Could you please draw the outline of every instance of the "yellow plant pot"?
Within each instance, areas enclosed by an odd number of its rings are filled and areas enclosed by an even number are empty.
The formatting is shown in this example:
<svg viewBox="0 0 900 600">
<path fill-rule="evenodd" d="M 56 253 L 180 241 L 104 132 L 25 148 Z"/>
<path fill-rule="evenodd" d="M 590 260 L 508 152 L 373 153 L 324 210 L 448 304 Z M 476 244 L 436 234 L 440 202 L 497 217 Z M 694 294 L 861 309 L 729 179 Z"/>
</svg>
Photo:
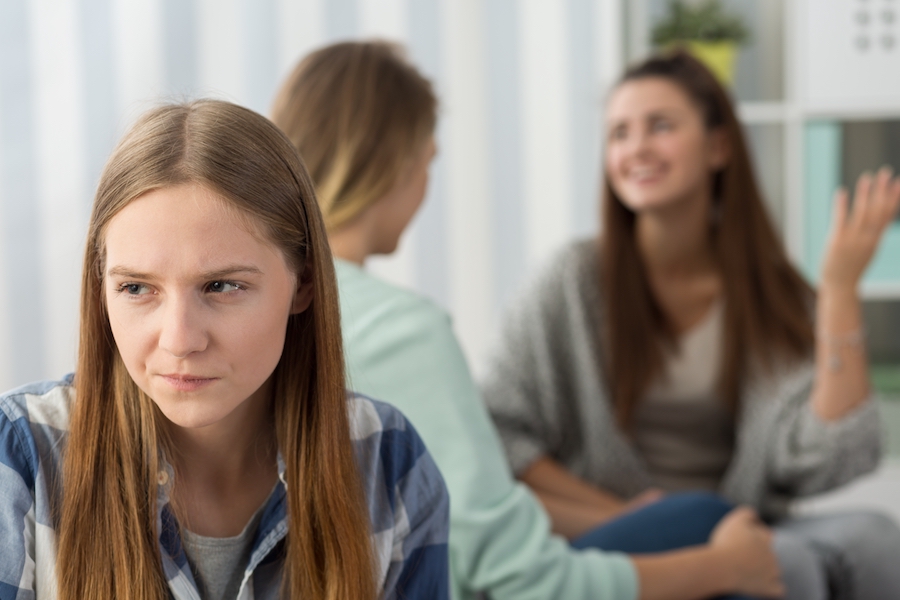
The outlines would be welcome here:
<svg viewBox="0 0 900 600">
<path fill-rule="evenodd" d="M 735 61 L 737 53 L 737 45 L 733 42 L 708 42 L 687 40 L 684 45 L 690 53 L 708 67 L 724 86 L 729 87 L 734 83 Z"/>
</svg>

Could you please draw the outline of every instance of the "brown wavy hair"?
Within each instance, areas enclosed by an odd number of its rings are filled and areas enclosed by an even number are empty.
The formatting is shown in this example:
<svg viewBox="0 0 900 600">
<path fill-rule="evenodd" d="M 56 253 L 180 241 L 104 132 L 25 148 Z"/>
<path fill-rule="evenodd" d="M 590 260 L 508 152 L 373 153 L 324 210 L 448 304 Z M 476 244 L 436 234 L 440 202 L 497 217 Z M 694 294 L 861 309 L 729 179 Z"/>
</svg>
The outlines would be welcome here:
<svg viewBox="0 0 900 600">
<path fill-rule="evenodd" d="M 718 391 L 725 402 L 735 411 L 739 403 L 742 384 L 754 368 L 772 369 L 778 361 L 802 360 L 811 354 L 814 341 L 810 309 L 813 295 L 810 287 L 789 261 L 779 238 L 768 216 L 754 175 L 744 135 L 726 92 L 707 68 L 684 51 L 654 56 L 628 70 L 619 81 L 618 86 L 640 79 L 661 78 L 670 81 L 684 91 L 702 115 L 707 131 L 724 130 L 730 149 L 730 159 L 724 167 L 709 177 L 717 220 L 711 231 L 715 256 L 723 283 L 725 304 L 724 353 Z M 635 406 L 652 382 L 664 372 L 665 350 L 675 344 L 675 333 L 652 292 L 635 237 L 636 215 L 619 199 L 606 176 L 602 202 L 603 228 L 599 244 L 605 328 L 608 337 L 606 365 L 612 400 L 619 425 L 628 430 Z"/>
<path fill-rule="evenodd" d="M 60 599 L 161 600 L 169 597 L 161 563 L 156 522 L 157 471 L 167 447 L 164 417 L 126 372 L 112 336 L 103 294 L 104 234 L 107 224 L 128 203 L 152 190 L 192 182 L 209 187 L 258 226 L 283 253 L 300 280 L 313 281 L 313 299 L 309 310 L 289 317 L 284 351 L 273 373 L 273 408 L 278 448 L 284 458 L 289 529 L 287 533 L 282 596 L 320 600 L 375 599 L 377 594 L 368 515 L 349 431 L 339 315 L 333 264 L 311 181 L 293 145 L 272 123 L 254 112 L 225 102 L 205 100 L 186 104 L 164 106 L 147 112 L 122 139 L 105 167 L 94 202 L 84 260 L 79 349 L 71 430 L 65 451 L 59 519 L 58 575 Z"/>
<path fill-rule="evenodd" d="M 336 43 L 313 52 L 300 61 L 278 92 L 272 108 L 272 118 L 299 150 L 316 184 L 319 203 L 329 232 L 337 230 L 391 190 L 407 165 L 422 150 L 434 131 L 437 117 L 437 100 L 430 83 L 406 59 L 401 46 L 382 41 Z"/>
</svg>

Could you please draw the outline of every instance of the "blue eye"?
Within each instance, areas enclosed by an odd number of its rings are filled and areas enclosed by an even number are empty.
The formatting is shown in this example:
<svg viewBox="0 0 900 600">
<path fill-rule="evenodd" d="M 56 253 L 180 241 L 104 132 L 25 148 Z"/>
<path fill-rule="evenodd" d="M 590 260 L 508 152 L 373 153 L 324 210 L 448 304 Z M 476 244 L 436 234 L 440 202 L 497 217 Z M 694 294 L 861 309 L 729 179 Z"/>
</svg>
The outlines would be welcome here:
<svg viewBox="0 0 900 600">
<path fill-rule="evenodd" d="M 138 295 L 143 295 L 149 293 L 149 289 L 145 285 L 137 283 L 125 283 L 118 287 L 120 292 L 125 292 L 129 295 L 137 296 Z"/>
<path fill-rule="evenodd" d="M 244 289 L 241 285 L 231 281 L 219 280 L 211 282 L 207 285 L 207 291 L 214 293 L 225 293 L 242 289 Z"/>
</svg>

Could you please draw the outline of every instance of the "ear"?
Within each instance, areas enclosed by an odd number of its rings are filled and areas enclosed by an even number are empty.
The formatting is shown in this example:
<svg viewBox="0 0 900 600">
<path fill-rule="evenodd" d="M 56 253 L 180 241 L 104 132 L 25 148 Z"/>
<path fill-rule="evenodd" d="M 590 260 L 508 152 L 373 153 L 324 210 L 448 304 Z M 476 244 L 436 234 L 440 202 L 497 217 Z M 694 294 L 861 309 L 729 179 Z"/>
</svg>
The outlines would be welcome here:
<svg viewBox="0 0 900 600">
<path fill-rule="evenodd" d="M 291 314 L 298 314 L 307 310 L 312 303 L 314 288 L 314 284 L 312 274 L 309 269 L 306 269 L 302 278 L 298 278 L 297 286 L 291 308 Z"/>
<path fill-rule="evenodd" d="M 725 127 L 719 127 L 709 132 L 708 164 L 711 171 L 718 171 L 725 167 L 730 162 L 732 151 L 731 144 Z"/>
</svg>

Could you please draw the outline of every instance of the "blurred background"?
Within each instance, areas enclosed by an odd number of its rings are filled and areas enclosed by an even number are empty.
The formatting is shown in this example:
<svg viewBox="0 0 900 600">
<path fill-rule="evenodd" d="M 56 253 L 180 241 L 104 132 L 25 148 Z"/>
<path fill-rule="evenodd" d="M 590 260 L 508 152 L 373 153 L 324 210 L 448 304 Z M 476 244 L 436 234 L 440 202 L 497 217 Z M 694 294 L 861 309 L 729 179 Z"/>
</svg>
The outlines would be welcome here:
<svg viewBox="0 0 900 600">
<path fill-rule="evenodd" d="M 396 255 L 373 261 L 370 268 L 388 279 L 422 292 L 450 311 L 474 372 L 479 373 L 504 307 L 528 274 L 570 239 L 597 233 L 603 98 L 626 64 L 674 41 L 687 42 L 717 67 L 732 91 L 753 150 L 756 169 L 774 218 L 796 263 L 815 282 L 834 188 L 883 163 L 900 166 L 900 6 L 892 0 L 701 0 L 672 3 L 667 0 L 0 0 L 0 283 L 0 388 L 59 376 L 74 369 L 82 249 L 92 195 L 107 155 L 134 117 L 157 101 L 218 96 L 266 113 L 279 82 L 303 54 L 318 45 L 349 38 L 389 38 L 406 44 L 412 61 L 434 81 L 442 103 L 436 159 L 428 198 Z M 900 227 L 893 227 L 868 275 L 864 290 L 874 380 L 883 393 L 892 453 L 900 451 L 900 360 Z M 900 503 L 900 470 L 895 475 L 895 505 Z"/>
</svg>

